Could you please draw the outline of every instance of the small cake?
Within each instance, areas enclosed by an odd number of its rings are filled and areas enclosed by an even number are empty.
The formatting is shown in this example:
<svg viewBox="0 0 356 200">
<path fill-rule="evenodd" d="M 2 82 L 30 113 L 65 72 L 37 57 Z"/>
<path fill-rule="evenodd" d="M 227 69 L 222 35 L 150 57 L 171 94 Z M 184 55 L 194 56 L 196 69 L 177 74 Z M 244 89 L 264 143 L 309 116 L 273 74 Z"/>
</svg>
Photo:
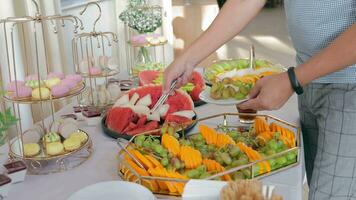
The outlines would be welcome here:
<svg viewBox="0 0 356 200">
<path fill-rule="evenodd" d="M 62 97 L 66 95 L 66 94 L 70 92 L 70 89 L 65 85 L 61 84 L 59 85 L 53 86 L 51 89 L 51 93 L 53 97 Z"/>
<path fill-rule="evenodd" d="M 47 144 L 46 145 L 49 143 L 56 142 L 60 142 L 60 137 L 57 133 L 53 132 L 50 132 L 46 134 L 45 135 L 43 138 L 43 142 Z"/>
<path fill-rule="evenodd" d="M 92 75 L 98 75 L 102 73 L 101 69 L 98 67 L 90 67 L 89 70 L 89 74 Z"/>
<path fill-rule="evenodd" d="M 36 80 L 38 80 L 38 75 L 37 74 L 33 74 L 28 76 L 25 78 L 25 81 Z"/>
<path fill-rule="evenodd" d="M 32 89 L 30 87 L 24 86 L 20 86 L 17 88 L 18 89 L 14 91 L 9 94 L 12 98 L 17 98 L 21 99 L 22 98 L 26 98 L 30 97 L 32 93 Z"/>
<path fill-rule="evenodd" d="M 67 79 L 74 80 L 78 83 L 82 81 L 82 76 L 78 74 L 69 74 L 68 76 L 67 74 L 65 78 Z"/>
<path fill-rule="evenodd" d="M 6 169 L 8 175 L 11 179 L 13 184 L 14 183 L 22 182 L 24 181 L 27 170 L 27 166 L 26 165 L 23 161 L 19 160 L 17 161 L 10 162 L 8 163 L 3 165 Z"/>
<path fill-rule="evenodd" d="M 51 142 L 53 143 L 48 143 L 46 146 L 46 153 L 51 156 L 54 156 L 62 154 L 64 151 L 64 147 L 62 143 L 60 142 Z"/>
<path fill-rule="evenodd" d="M 45 83 L 46 87 L 50 88 L 50 89 L 54 86 L 59 85 L 61 83 L 61 79 L 59 78 L 55 78 L 57 77 L 53 78 L 52 78 L 45 80 Z"/>
<path fill-rule="evenodd" d="M 75 138 L 79 139 L 79 140 L 83 145 L 88 139 L 88 135 L 82 131 L 76 131 L 78 132 L 74 132 L 70 134 L 69 138 Z"/>
<path fill-rule="evenodd" d="M 50 97 L 50 91 L 49 89 L 44 87 L 39 87 L 41 88 L 36 88 L 32 90 L 32 97 L 33 99 L 42 100 L 49 99 Z"/>
<path fill-rule="evenodd" d="M 70 138 L 66 139 L 63 143 L 64 149 L 67 151 L 73 151 L 79 149 L 81 145 L 81 140 L 80 142 L 79 138 Z"/>
<path fill-rule="evenodd" d="M 16 85 L 17 87 L 24 86 L 25 86 L 25 82 L 23 81 L 12 81 L 6 86 L 5 90 L 11 92 L 16 90 Z"/>
<path fill-rule="evenodd" d="M 61 72 L 52 72 L 48 74 L 47 79 L 55 78 L 64 79 L 65 77 L 65 75 Z"/>
<path fill-rule="evenodd" d="M 78 84 L 79 83 L 75 80 L 66 78 L 62 80 L 61 85 L 65 86 L 70 90 L 74 89 Z"/>
<path fill-rule="evenodd" d="M 45 85 L 44 82 L 45 81 L 39 80 L 41 81 L 37 80 L 30 80 L 26 81 L 25 85 L 32 88 L 36 88 L 41 87 Z"/>
<path fill-rule="evenodd" d="M 9 177 L 3 174 L 0 174 L 0 195 L 4 200 L 8 196 L 8 192 L 9 192 L 12 181 Z"/>
<path fill-rule="evenodd" d="M 40 152 L 40 148 L 39 144 L 35 143 L 26 143 L 28 144 L 24 144 L 24 153 L 25 157 L 33 157 L 39 154 Z"/>
<path fill-rule="evenodd" d="M 157 38 L 161 43 L 165 43 L 167 41 L 166 37 L 162 36 L 160 36 Z"/>
<path fill-rule="evenodd" d="M 149 40 L 149 43 L 153 45 L 157 45 L 160 44 L 160 40 L 156 38 L 153 38 Z"/>
</svg>

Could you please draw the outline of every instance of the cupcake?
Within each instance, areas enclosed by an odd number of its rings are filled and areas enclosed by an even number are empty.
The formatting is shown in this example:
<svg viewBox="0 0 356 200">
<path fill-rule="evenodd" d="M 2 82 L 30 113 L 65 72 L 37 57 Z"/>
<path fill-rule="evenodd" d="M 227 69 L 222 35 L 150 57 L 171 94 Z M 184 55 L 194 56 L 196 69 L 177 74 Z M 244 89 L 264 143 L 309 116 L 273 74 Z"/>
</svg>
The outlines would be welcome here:
<svg viewBox="0 0 356 200">
<path fill-rule="evenodd" d="M 65 77 L 65 75 L 61 72 L 52 72 L 47 75 L 47 79 L 55 78 L 64 79 Z"/>
<path fill-rule="evenodd" d="M 32 157 L 37 156 L 40 152 L 40 148 L 39 144 L 35 143 L 26 143 L 28 144 L 24 144 L 24 153 L 25 157 Z"/>
<path fill-rule="evenodd" d="M 62 80 L 61 85 L 65 86 L 66 87 L 70 90 L 74 89 L 78 84 L 76 80 L 66 78 Z"/>
<path fill-rule="evenodd" d="M 78 83 L 82 81 L 82 76 L 78 74 L 68 74 L 70 75 L 66 75 L 65 79 L 67 79 L 74 80 Z"/>
<path fill-rule="evenodd" d="M 37 80 L 30 80 L 26 81 L 25 85 L 32 88 L 36 88 L 41 87 L 45 85 L 44 82 L 45 81 L 39 80 L 41 81 Z"/>
<path fill-rule="evenodd" d="M 12 92 L 16 90 L 16 85 L 17 87 L 24 86 L 25 86 L 25 82 L 23 81 L 12 81 L 6 86 L 5 90 L 9 92 Z"/>
<path fill-rule="evenodd" d="M 65 151 L 73 151 L 79 149 L 81 145 L 81 141 L 77 138 L 70 138 L 66 139 L 63 143 L 63 144 Z"/>
<path fill-rule="evenodd" d="M 45 80 L 45 83 L 46 87 L 51 88 L 59 84 L 60 84 L 61 80 L 60 78 L 54 77 L 56 78 L 52 78 Z"/>
<path fill-rule="evenodd" d="M 44 87 L 39 87 L 41 88 L 36 88 L 32 90 L 32 98 L 38 100 L 45 100 L 50 98 L 50 91 L 49 89 Z"/>
<path fill-rule="evenodd" d="M 54 86 L 51 88 L 51 92 L 52 96 L 57 98 L 65 96 L 66 94 L 70 92 L 70 89 L 65 85 L 61 84 L 59 85 Z"/>
<path fill-rule="evenodd" d="M 102 72 L 100 68 L 98 67 L 90 67 L 89 70 L 89 74 L 92 75 L 100 75 Z"/>
<path fill-rule="evenodd" d="M 46 146 L 46 153 L 51 156 L 54 156 L 62 154 L 64 151 L 64 147 L 62 143 L 60 142 L 51 142 L 53 143 L 48 143 Z"/>
</svg>

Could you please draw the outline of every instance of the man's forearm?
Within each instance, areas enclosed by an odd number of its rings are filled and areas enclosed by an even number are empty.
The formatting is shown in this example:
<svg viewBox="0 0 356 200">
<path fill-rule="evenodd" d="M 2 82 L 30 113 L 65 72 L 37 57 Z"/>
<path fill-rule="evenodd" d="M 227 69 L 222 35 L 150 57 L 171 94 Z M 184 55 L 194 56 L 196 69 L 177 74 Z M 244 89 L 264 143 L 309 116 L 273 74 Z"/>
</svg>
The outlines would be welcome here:
<svg viewBox="0 0 356 200">
<path fill-rule="evenodd" d="M 327 47 L 318 54 L 314 56 L 309 60 L 305 63 L 296 68 L 296 74 L 297 78 L 301 84 L 303 86 L 311 82 L 316 79 L 340 70 L 349 66 L 356 63 L 356 24 L 354 24 L 338 37 Z"/>
<path fill-rule="evenodd" d="M 265 3 L 265 0 L 228 0 L 218 15 L 208 29 L 187 49 L 183 55 L 187 61 L 194 65 L 198 64 L 202 60 L 218 49 L 222 45 L 230 40 L 240 32 L 258 13 L 263 7 Z"/>
</svg>

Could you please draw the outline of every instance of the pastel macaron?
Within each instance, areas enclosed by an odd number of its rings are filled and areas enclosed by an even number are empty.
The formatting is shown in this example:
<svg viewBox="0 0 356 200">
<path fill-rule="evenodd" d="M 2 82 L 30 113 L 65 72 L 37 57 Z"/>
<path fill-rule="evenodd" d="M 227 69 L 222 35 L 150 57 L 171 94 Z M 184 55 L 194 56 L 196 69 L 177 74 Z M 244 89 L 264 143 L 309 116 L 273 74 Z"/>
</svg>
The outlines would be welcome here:
<svg viewBox="0 0 356 200">
<path fill-rule="evenodd" d="M 47 75 L 47 79 L 55 78 L 64 79 L 65 77 L 64 73 L 60 72 L 51 72 Z"/>
<path fill-rule="evenodd" d="M 53 77 L 55 78 L 52 78 L 45 80 L 45 83 L 46 87 L 51 88 L 61 83 L 61 79 L 57 77 Z"/>
<path fill-rule="evenodd" d="M 69 90 L 71 90 L 77 86 L 78 84 L 78 82 L 76 81 L 77 80 L 71 79 L 66 78 L 62 80 L 61 83 L 62 86 L 66 86 Z"/>
<path fill-rule="evenodd" d="M 25 82 L 23 81 L 12 81 L 6 86 L 5 90 L 8 91 L 15 91 L 16 89 L 16 85 L 17 87 L 24 86 L 25 86 Z"/>
<path fill-rule="evenodd" d="M 12 92 L 11 92 L 10 96 L 14 98 L 26 98 L 30 97 L 32 93 L 32 89 L 30 87 L 24 86 L 18 86 L 17 90 L 15 90 Z"/>
<path fill-rule="evenodd" d="M 39 100 L 42 100 L 49 99 L 51 94 L 49 89 L 44 87 L 39 87 L 41 88 L 36 88 L 32 90 L 32 98 Z"/>
<path fill-rule="evenodd" d="M 66 95 L 68 92 L 69 94 L 70 89 L 66 86 L 62 84 L 54 86 L 51 89 L 51 93 L 53 97 L 62 97 Z"/>
<path fill-rule="evenodd" d="M 82 76 L 78 74 L 68 74 L 70 75 L 66 75 L 65 79 L 69 79 L 74 80 L 78 83 L 82 81 Z"/>
<path fill-rule="evenodd" d="M 25 81 L 38 80 L 38 75 L 36 74 L 30 74 L 32 75 L 28 75 L 25 79 Z"/>
</svg>

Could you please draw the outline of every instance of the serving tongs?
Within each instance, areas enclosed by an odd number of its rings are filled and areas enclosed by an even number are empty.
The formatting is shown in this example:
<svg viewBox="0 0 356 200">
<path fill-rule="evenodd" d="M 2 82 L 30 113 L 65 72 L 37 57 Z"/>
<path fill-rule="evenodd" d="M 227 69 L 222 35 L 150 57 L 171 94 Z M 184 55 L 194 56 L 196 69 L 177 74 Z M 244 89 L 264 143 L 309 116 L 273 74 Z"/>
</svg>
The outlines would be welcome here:
<svg viewBox="0 0 356 200">
<path fill-rule="evenodd" d="M 152 109 L 151 109 L 150 113 L 152 113 L 157 110 L 160 106 L 164 104 L 173 90 L 175 89 L 178 79 L 175 79 L 171 84 L 169 91 L 164 93 L 158 100 Z"/>
<path fill-rule="evenodd" d="M 256 70 L 255 55 L 255 49 L 254 45 L 251 45 L 250 47 L 250 51 L 249 64 L 249 68 L 255 70 Z"/>
</svg>

